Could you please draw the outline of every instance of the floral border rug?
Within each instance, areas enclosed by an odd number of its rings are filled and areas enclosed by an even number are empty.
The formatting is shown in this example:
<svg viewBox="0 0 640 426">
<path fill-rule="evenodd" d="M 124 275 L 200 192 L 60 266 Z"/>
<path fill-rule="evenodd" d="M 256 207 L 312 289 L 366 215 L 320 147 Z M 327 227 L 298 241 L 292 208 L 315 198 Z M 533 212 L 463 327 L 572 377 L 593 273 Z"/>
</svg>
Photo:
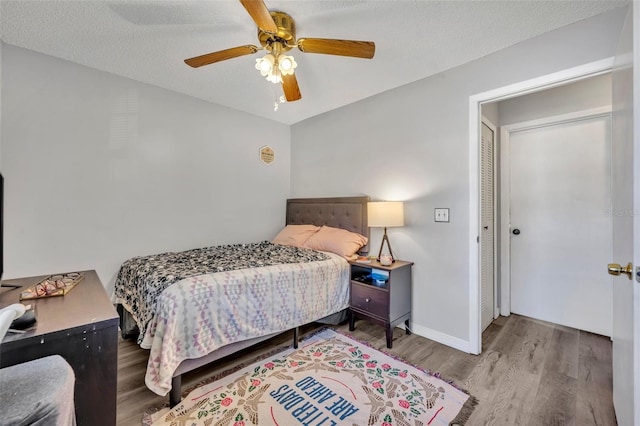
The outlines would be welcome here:
<svg viewBox="0 0 640 426">
<path fill-rule="evenodd" d="M 158 412 L 147 419 L 153 426 L 168 425 L 227 425 L 238 426 L 261 425 L 285 426 L 296 425 L 311 426 L 362 425 L 407 426 L 464 424 L 477 404 L 476 399 L 453 385 L 433 374 L 410 365 L 331 329 L 324 329 L 301 342 L 298 349 L 287 349 L 193 390 L 176 407 Z"/>
</svg>

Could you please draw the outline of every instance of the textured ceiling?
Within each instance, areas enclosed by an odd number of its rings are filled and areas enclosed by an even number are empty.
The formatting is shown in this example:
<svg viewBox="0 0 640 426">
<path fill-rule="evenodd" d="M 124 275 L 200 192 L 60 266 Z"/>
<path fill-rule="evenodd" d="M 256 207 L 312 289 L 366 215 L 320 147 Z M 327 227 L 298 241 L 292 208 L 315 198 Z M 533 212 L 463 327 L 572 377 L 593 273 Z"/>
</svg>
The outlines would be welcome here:
<svg viewBox="0 0 640 426">
<path fill-rule="evenodd" d="M 269 9 L 287 12 L 296 21 L 297 37 L 334 38 L 375 41 L 376 56 L 369 60 L 291 51 L 298 63 L 296 73 L 303 100 L 281 105 L 277 113 L 273 109 L 274 100 L 281 94 L 280 86 L 265 81 L 253 67 L 261 52 L 195 69 L 183 64 L 186 58 L 241 45 L 258 43 L 255 25 L 238 0 L 156 0 L 134 1 L 112 0 L 1 0 L 1 37 L 4 42 L 161 87 L 287 124 L 291 124 L 473 60 L 537 35 L 624 5 L 626 1 L 600 0 L 505 1 L 313 0 L 300 1 L 264 0 Z"/>
</svg>

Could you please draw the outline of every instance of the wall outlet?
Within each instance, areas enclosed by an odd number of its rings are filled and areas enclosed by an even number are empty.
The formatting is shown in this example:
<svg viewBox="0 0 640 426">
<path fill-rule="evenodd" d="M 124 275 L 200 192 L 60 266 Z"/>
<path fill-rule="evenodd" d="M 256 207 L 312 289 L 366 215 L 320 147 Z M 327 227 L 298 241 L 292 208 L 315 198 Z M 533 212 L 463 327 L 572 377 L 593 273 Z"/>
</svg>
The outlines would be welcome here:
<svg viewBox="0 0 640 426">
<path fill-rule="evenodd" d="M 449 208 L 435 208 L 434 213 L 434 218 L 435 222 L 449 222 Z"/>
</svg>

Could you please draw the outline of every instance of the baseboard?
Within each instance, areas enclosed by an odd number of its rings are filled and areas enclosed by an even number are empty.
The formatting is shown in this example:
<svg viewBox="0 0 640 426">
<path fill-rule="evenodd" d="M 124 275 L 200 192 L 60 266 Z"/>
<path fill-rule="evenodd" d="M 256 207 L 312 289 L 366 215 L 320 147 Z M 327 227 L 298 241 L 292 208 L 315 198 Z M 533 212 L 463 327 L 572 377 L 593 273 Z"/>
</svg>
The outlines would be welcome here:
<svg viewBox="0 0 640 426">
<path fill-rule="evenodd" d="M 458 338 L 414 323 L 410 325 L 411 332 L 418 335 L 466 353 L 470 353 L 469 348 L 469 341 Z M 404 324 L 401 324 L 397 327 L 404 329 Z"/>
</svg>

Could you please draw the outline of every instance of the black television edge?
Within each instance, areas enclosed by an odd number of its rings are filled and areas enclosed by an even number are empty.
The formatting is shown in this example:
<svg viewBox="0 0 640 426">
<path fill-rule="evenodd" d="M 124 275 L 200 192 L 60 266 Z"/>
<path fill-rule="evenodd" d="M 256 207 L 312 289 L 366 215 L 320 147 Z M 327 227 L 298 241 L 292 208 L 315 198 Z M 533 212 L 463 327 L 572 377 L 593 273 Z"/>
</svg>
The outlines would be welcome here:
<svg viewBox="0 0 640 426">
<path fill-rule="evenodd" d="M 4 257 L 3 244 L 3 221 L 4 189 L 4 178 L 0 172 L 0 279 L 2 278 L 3 272 L 3 261 Z"/>
</svg>

